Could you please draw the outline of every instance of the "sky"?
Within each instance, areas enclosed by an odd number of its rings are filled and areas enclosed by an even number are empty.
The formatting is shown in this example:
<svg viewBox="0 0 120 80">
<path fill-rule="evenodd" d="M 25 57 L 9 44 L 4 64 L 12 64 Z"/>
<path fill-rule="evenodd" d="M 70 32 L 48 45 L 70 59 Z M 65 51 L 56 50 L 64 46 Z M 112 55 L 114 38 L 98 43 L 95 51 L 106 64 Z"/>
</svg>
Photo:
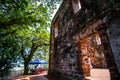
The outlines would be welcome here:
<svg viewBox="0 0 120 80">
<path fill-rule="evenodd" d="M 60 6 L 61 3 L 57 4 L 56 10 L 55 8 L 53 15 L 52 13 L 52 19 L 53 19 Z"/>
<path fill-rule="evenodd" d="M 60 6 L 61 2 L 60 4 L 57 4 L 57 6 L 52 15 L 51 19 L 53 19 Z M 46 29 L 50 32 L 50 28 Z"/>
</svg>

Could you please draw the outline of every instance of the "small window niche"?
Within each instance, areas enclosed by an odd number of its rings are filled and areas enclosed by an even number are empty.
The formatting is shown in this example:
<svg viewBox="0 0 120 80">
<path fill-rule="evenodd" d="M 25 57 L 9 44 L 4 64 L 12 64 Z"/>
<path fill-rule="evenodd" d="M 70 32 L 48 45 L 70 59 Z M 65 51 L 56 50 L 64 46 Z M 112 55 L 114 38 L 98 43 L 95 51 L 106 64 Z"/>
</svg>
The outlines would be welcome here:
<svg viewBox="0 0 120 80">
<path fill-rule="evenodd" d="M 58 35 L 58 18 L 54 23 L 54 37 L 56 38 Z"/>
<path fill-rule="evenodd" d="M 80 0 L 72 0 L 72 4 L 74 13 L 77 13 L 81 8 Z"/>
</svg>

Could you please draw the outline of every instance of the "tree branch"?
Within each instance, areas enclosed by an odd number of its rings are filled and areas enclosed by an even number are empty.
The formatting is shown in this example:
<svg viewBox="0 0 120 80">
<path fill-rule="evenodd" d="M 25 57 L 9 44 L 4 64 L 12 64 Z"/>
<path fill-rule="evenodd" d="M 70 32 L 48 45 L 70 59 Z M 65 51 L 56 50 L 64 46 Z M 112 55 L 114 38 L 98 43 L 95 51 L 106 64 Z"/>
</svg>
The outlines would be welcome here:
<svg viewBox="0 0 120 80">
<path fill-rule="evenodd" d="M 24 47 L 22 43 L 22 45 L 21 52 L 20 52 L 23 59 L 26 60 L 26 58 L 24 54 Z"/>
<path fill-rule="evenodd" d="M 38 46 L 34 43 L 32 43 L 32 48 L 31 46 L 30 54 L 28 56 L 28 60 L 29 62 L 32 58 L 34 53 L 39 46 Z"/>
</svg>

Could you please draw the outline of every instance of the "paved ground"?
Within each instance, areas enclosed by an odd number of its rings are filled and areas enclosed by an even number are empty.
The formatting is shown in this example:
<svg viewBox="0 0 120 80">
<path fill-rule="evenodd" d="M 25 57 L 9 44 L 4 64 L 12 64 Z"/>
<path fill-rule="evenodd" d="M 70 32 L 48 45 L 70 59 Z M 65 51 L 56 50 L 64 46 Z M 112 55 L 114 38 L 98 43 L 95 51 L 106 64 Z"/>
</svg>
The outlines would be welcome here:
<svg viewBox="0 0 120 80">
<path fill-rule="evenodd" d="M 90 77 L 86 77 L 86 80 L 110 80 L 110 74 L 108 69 L 91 69 L 91 76 Z"/>
<path fill-rule="evenodd" d="M 45 77 L 43 76 L 40 76 L 36 77 L 30 77 L 30 80 L 49 80 Z"/>
<path fill-rule="evenodd" d="M 91 69 L 91 76 L 90 77 L 86 77 L 86 79 L 84 80 L 110 80 L 110 74 L 108 69 Z M 47 71 L 44 72 L 40 74 L 34 75 L 21 76 L 17 78 L 9 79 L 10 80 L 53 80 L 53 79 L 49 78 L 51 79 L 47 79 L 46 77 L 43 77 L 47 75 Z M 57 80 L 55 78 L 54 80 Z"/>
</svg>

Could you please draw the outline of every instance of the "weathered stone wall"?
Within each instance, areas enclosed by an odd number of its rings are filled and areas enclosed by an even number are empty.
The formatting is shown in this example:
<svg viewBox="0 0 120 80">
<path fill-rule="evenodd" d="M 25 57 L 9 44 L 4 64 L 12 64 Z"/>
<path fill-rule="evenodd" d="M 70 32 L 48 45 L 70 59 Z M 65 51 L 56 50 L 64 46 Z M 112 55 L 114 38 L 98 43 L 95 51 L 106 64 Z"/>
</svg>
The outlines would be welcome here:
<svg viewBox="0 0 120 80">
<path fill-rule="evenodd" d="M 110 43 L 111 48 L 113 53 L 116 64 L 120 74 L 120 14 L 119 16 L 116 12 L 115 14 L 116 15 L 112 17 L 112 20 L 109 20 L 107 24 L 108 24 L 107 31 L 108 36 Z"/>
<path fill-rule="evenodd" d="M 83 72 L 82 67 L 80 60 L 79 54 L 77 54 L 81 52 L 78 50 L 78 46 L 76 43 L 77 41 L 82 39 L 85 37 L 95 33 L 98 33 L 100 36 L 103 48 L 104 48 L 104 52 L 107 64 L 109 69 L 111 69 L 111 74 L 115 80 L 114 75 L 117 77 L 118 77 L 118 71 L 120 66 L 119 65 L 120 58 L 116 57 L 116 52 L 118 56 L 119 55 L 120 55 L 119 51 L 120 49 L 119 42 L 120 36 L 119 38 L 120 29 L 119 31 L 120 25 L 120 14 L 119 16 L 120 9 L 120 5 L 119 0 L 80 0 L 82 8 L 75 14 L 74 14 L 72 6 L 72 0 L 66 0 L 63 2 L 65 3 L 61 5 L 61 10 L 60 8 L 52 23 L 51 34 L 51 41 L 50 54 L 50 58 L 49 75 L 53 75 L 51 76 L 57 77 L 57 80 L 81 80 L 83 76 Z M 54 34 L 54 25 L 56 20 L 58 20 L 58 35 L 55 39 Z M 112 15 L 117 13 L 118 14 L 117 17 L 114 15 Z M 117 39 L 117 41 L 113 43 L 114 39 Z M 116 61 L 116 63 L 115 64 L 114 57 Z M 113 51 L 113 53 L 115 54 L 111 55 Z M 115 18 L 114 19 L 114 20 L 111 19 Z M 114 31 L 112 30 L 113 28 L 114 30 Z M 110 49 L 110 51 L 107 50 Z M 117 63 L 117 68 L 116 66 Z M 116 31 L 117 29 L 117 33 Z M 107 30 L 107 34 L 106 32 Z M 107 36 L 108 34 L 108 38 Z M 109 42 L 110 40 L 110 44 Z"/>
<path fill-rule="evenodd" d="M 71 1 L 67 0 L 69 1 L 66 0 L 66 5 L 65 3 L 64 8 L 56 19 L 58 19 L 58 35 L 55 39 L 54 36 L 54 27 L 53 28 L 52 26 L 51 42 L 51 48 L 50 52 L 51 50 L 50 57 L 50 63 L 49 74 L 54 76 L 58 78 L 58 80 L 71 80 L 75 79 L 78 80 L 82 78 L 82 73 L 79 66 L 78 54 L 76 54 L 77 52 L 77 48 L 75 43 L 74 45 L 74 39 L 72 38 L 70 38 L 70 33 L 71 29 L 69 29 L 69 25 L 68 24 L 72 17 L 74 16 L 72 6 Z M 53 27 L 54 25 L 54 24 L 53 22 Z"/>
</svg>

